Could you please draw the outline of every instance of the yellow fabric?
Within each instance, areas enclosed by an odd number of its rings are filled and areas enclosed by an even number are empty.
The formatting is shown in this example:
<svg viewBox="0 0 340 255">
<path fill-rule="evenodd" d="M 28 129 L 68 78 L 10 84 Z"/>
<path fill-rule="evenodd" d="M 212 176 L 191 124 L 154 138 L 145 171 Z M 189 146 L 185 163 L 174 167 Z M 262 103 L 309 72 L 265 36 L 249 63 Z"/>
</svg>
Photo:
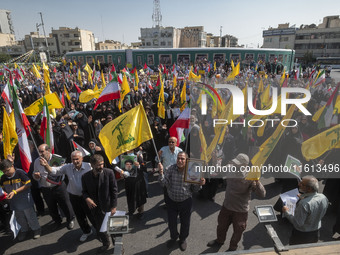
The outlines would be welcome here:
<svg viewBox="0 0 340 255">
<path fill-rule="evenodd" d="M 87 62 L 86 65 L 84 68 L 84 69 L 88 74 L 88 79 L 89 83 L 93 84 L 91 83 L 93 83 L 92 78 L 92 74 L 93 72 L 91 68 L 88 64 Z"/>
<path fill-rule="evenodd" d="M 61 102 L 56 92 L 44 96 L 48 105 L 49 110 L 53 109 L 57 109 L 64 108 L 64 106 Z M 37 115 L 38 113 L 42 111 L 43 107 L 43 98 L 41 98 L 37 100 L 28 107 L 24 109 L 25 114 L 29 116 Z"/>
<path fill-rule="evenodd" d="M 70 96 L 67 89 L 65 85 L 64 86 L 64 91 L 66 96 L 68 100 L 70 100 Z"/>
<path fill-rule="evenodd" d="M 105 88 L 106 87 L 106 83 L 105 78 L 103 73 L 103 69 L 101 72 L 102 86 L 102 88 Z"/>
<path fill-rule="evenodd" d="M 3 128 L 2 132 L 3 136 L 3 148 L 4 156 L 7 160 L 7 156 L 12 154 L 14 148 L 18 142 L 18 137 L 15 128 L 15 120 L 13 123 L 10 119 L 4 107 L 3 108 Z M 14 117 L 14 111 L 12 111 L 13 115 Z"/>
<path fill-rule="evenodd" d="M 38 70 L 37 69 L 37 68 L 33 62 L 32 70 L 33 74 L 37 77 L 36 78 L 40 79 L 41 77 L 41 76 Z"/>
<path fill-rule="evenodd" d="M 138 75 L 137 70 L 135 70 L 135 85 L 134 90 L 137 91 L 138 91 L 139 78 Z"/>
<path fill-rule="evenodd" d="M 271 84 L 268 84 L 268 85 L 264 91 L 265 92 L 261 94 L 261 109 L 263 109 L 268 106 L 269 106 L 270 102 L 270 92 Z"/>
<path fill-rule="evenodd" d="M 282 87 L 282 85 L 285 79 L 285 70 L 284 70 L 280 80 L 280 87 Z"/>
<path fill-rule="evenodd" d="M 205 161 L 207 164 L 207 151 L 206 153 L 207 147 L 206 140 L 202 130 L 202 128 L 200 124 L 199 135 L 199 136 L 201 144 L 201 150 L 200 159 Z"/>
<path fill-rule="evenodd" d="M 307 161 L 318 158 L 326 152 L 334 148 L 340 148 L 340 124 L 328 129 L 321 133 L 303 142 L 302 145 L 301 150 L 304 157 Z"/>
<path fill-rule="evenodd" d="M 164 90 L 164 83 L 162 77 L 161 80 L 161 87 L 158 100 L 157 105 L 158 109 L 158 113 L 157 114 L 160 118 L 165 119 L 165 107 Z"/>
<path fill-rule="evenodd" d="M 185 81 L 180 95 L 180 111 L 182 112 L 186 107 L 187 102 L 186 99 L 186 83 Z"/>
<path fill-rule="evenodd" d="M 81 86 L 82 86 L 82 78 L 80 69 L 78 69 L 78 77 L 77 78 Z"/>
<path fill-rule="evenodd" d="M 140 104 L 137 106 L 106 124 L 99 134 L 99 138 L 105 150 L 105 152 L 110 162 L 112 162 L 116 157 L 125 152 L 138 147 L 142 143 L 153 138 L 149 124 L 142 104 Z"/>
<path fill-rule="evenodd" d="M 201 75 L 198 76 L 196 75 L 191 71 L 189 71 L 189 75 L 188 79 L 191 80 L 195 81 L 196 82 L 200 81 L 201 79 Z"/>
<path fill-rule="evenodd" d="M 280 124 L 276 129 L 272 135 L 261 145 L 257 154 L 253 157 L 251 161 L 253 166 L 257 166 L 259 168 L 264 164 L 271 153 L 280 139 L 286 127 L 285 127 Z M 246 179 L 249 180 L 259 180 L 259 179 L 261 175 L 261 169 L 257 169 L 258 171 L 249 172 L 247 175 Z M 291 119 L 292 116 L 296 107 L 295 105 L 291 105 L 287 113 L 283 119 L 283 120 L 290 119 Z"/>
<path fill-rule="evenodd" d="M 86 103 L 92 99 L 94 98 L 98 99 L 100 95 L 103 89 L 103 88 L 97 90 L 96 91 L 89 89 L 81 93 L 79 97 L 79 102 L 82 103 Z"/>
<path fill-rule="evenodd" d="M 258 94 L 262 93 L 264 90 L 264 85 L 261 77 L 260 80 L 260 81 L 258 89 Z"/>
<path fill-rule="evenodd" d="M 174 74 L 173 81 L 173 88 L 176 88 L 177 84 L 177 79 L 175 75 Z"/>
</svg>

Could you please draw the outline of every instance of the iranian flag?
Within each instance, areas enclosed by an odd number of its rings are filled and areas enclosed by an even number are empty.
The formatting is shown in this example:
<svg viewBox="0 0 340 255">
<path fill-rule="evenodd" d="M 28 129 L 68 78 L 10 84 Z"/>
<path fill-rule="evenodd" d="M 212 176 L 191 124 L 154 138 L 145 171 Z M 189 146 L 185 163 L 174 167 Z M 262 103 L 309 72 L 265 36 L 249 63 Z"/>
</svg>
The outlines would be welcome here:
<svg viewBox="0 0 340 255">
<path fill-rule="evenodd" d="M 77 150 L 81 152 L 83 156 L 84 157 L 92 154 L 90 154 L 90 153 L 81 146 L 72 140 L 73 146 L 75 151 L 76 150 Z"/>
<path fill-rule="evenodd" d="M 185 108 L 171 127 L 170 126 L 169 132 L 171 137 L 176 137 L 177 139 L 177 145 L 178 147 L 182 139 L 184 129 L 189 129 L 190 119 L 190 108 Z"/>
<path fill-rule="evenodd" d="M 120 88 L 118 82 L 114 81 L 112 81 L 107 85 L 101 93 L 95 104 L 94 109 L 95 110 L 100 103 L 101 103 L 115 99 L 119 99 L 120 97 Z"/>
<path fill-rule="evenodd" d="M 109 81 L 117 81 L 117 75 L 116 70 L 114 65 L 113 63 L 110 71 Z"/>
<path fill-rule="evenodd" d="M 326 104 L 315 113 L 313 117 L 313 121 L 317 122 L 318 126 L 318 130 L 319 129 L 327 127 L 330 127 L 332 123 L 333 117 L 337 118 L 338 113 L 334 114 L 336 102 L 340 84 L 338 84 L 336 88 L 333 92 L 331 96 L 328 100 Z M 335 125 L 338 122 L 336 121 Z"/>
<path fill-rule="evenodd" d="M 6 109 L 9 114 L 12 110 L 11 98 L 10 93 L 8 81 L 6 85 L 7 86 L 5 86 L 1 95 L 4 100 L 6 104 Z"/>
<path fill-rule="evenodd" d="M 52 125 L 49 112 L 48 105 L 46 101 L 45 97 L 43 97 L 43 104 L 42 119 L 41 123 L 40 134 L 46 144 L 48 144 L 51 149 L 52 155 L 54 152 L 54 139 L 53 134 Z"/>
<path fill-rule="evenodd" d="M 32 161 L 31 159 L 31 155 L 27 137 L 27 132 L 29 128 L 29 122 L 23 110 L 20 102 L 16 93 L 16 92 L 13 87 L 11 87 L 12 91 L 14 112 L 15 116 L 16 130 L 18 137 L 18 143 L 20 156 L 22 167 L 22 169 L 26 172 L 28 172 Z"/>
<path fill-rule="evenodd" d="M 324 81 L 325 83 L 325 70 L 323 69 L 324 70 L 320 70 L 318 73 L 317 77 L 315 79 L 313 87 L 315 87 L 323 83 Z"/>
</svg>

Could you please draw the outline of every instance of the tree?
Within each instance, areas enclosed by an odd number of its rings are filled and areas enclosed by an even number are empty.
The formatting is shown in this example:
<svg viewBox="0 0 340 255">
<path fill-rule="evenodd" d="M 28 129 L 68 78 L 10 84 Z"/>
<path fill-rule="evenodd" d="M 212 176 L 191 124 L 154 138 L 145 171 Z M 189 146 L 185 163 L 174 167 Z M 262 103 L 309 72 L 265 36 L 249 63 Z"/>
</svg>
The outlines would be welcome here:
<svg viewBox="0 0 340 255">
<path fill-rule="evenodd" d="M 304 55 L 302 61 L 303 59 L 303 62 L 306 66 L 310 64 L 310 63 L 314 63 L 316 62 L 316 58 L 313 55 L 313 51 L 307 51 Z"/>
<path fill-rule="evenodd" d="M 0 63 L 4 63 L 11 59 L 10 55 L 2 53 L 0 53 Z"/>
</svg>

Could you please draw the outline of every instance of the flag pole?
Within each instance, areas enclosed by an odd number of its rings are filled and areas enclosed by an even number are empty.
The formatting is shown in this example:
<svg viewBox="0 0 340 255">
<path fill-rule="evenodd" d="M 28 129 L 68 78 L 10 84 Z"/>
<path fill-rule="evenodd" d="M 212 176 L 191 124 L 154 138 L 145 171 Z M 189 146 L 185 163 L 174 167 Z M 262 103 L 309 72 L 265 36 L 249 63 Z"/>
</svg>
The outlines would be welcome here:
<svg viewBox="0 0 340 255">
<path fill-rule="evenodd" d="M 154 138 L 152 138 L 153 145 L 156 152 L 157 158 L 159 163 L 161 163 L 161 161 L 158 154 L 156 146 L 154 140 Z"/>
<path fill-rule="evenodd" d="M 31 131 L 31 129 L 28 125 L 28 128 L 30 135 L 32 139 L 33 145 L 34 143 L 35 148 L 38 153 L 39 157 L 40 156 L 39 151 L 34 138 Z"/>
</svg>

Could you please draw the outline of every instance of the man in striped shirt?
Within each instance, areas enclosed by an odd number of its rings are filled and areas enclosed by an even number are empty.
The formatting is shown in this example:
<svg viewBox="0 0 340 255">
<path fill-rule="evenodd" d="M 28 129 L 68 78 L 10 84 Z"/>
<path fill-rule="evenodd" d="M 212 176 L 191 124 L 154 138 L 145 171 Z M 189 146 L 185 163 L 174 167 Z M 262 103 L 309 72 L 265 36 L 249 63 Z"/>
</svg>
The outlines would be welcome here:
<svg viewBox="0 0 340 255">
<path fill-rule="evenodd" d="M 187 247 L 186 238 L 189 236 L 190 220 L 192 204 L 192 193 L 198 191 L 200 188 L 200 186 L 205 184 L 205 179 L 201 177 L 200 185 L 196 184 L 192 184 L 184 182 L 184 173 L 187 156 L 186 152 L 179 152 L 177 156 L 177 163 L 169 166 L 166 170 L 164 175 L 163 169 L 163 165 L 159 162 L 159 181 L 161 185 L 166 187 L 168 192 L 169 200 L 167 203 L 168 223 L 170 234 L 171 239 L 167 243 L 168 248 L 171 248 L 175 243 L 178 237 L 181 251 L 185 251 Z M 180 218 L 181 225 L 180 232 L 178 234 L 177 225 L 177 219 L 178 215 Z"/>
</svg>

